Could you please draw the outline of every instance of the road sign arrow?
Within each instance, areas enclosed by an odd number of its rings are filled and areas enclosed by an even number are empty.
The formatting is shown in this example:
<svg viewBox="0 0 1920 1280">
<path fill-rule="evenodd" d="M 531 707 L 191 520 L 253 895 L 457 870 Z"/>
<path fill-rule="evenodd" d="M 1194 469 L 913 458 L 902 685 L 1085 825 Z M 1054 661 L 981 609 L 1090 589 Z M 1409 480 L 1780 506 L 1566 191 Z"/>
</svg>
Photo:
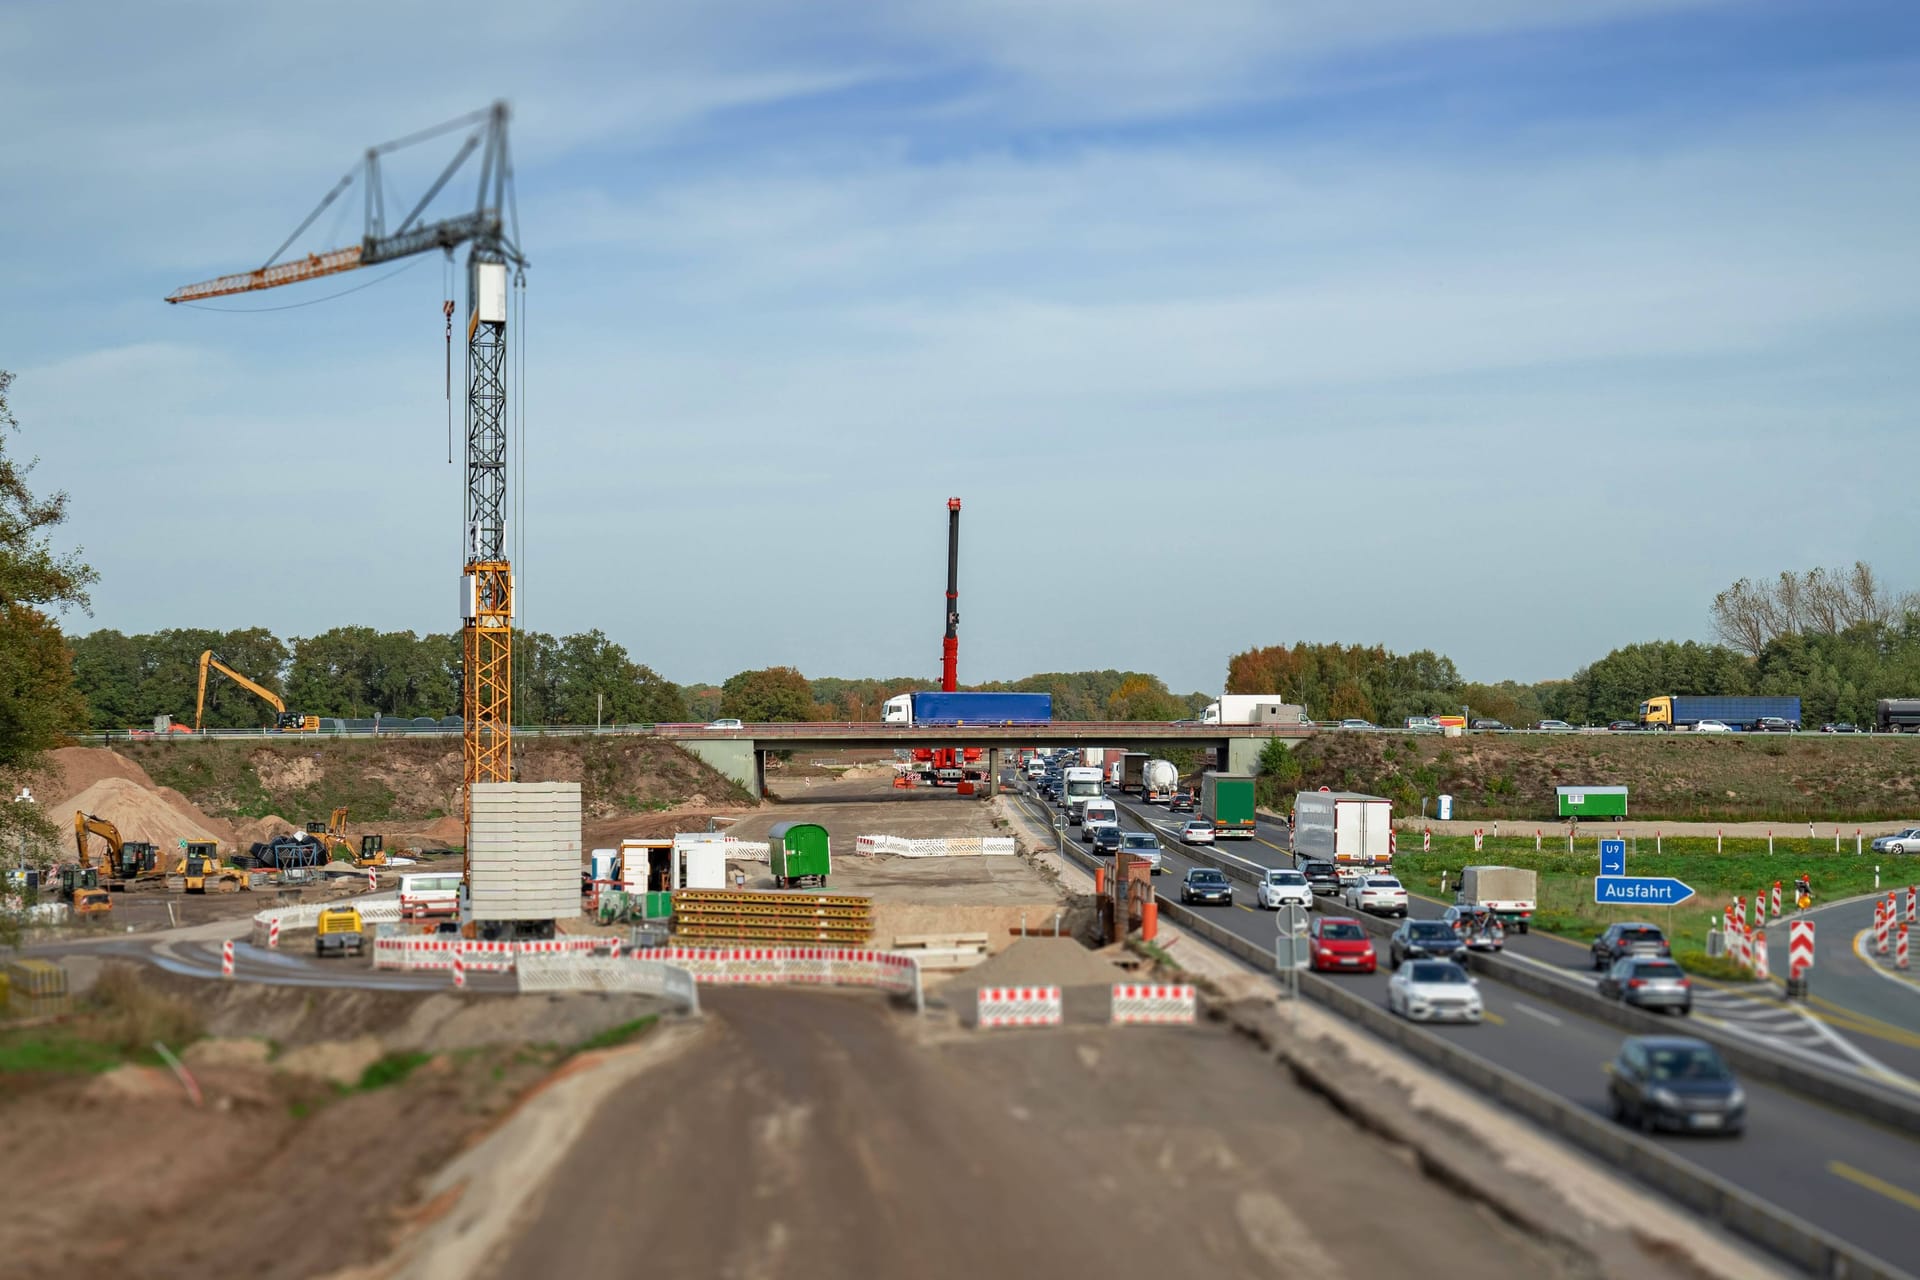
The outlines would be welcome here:
<svg viewBox="0 0 1920 1280">
<path fill-rule="evenodd" d="M 1601 876 L 1616 877 L 1625 875 L 1626 845 L 1624 840 L 1600 840 L 1600 872 Z"/>
<path fill-rule="evenodd" d="M 1594 902 L 1603 905 L 1656 906 L 1677 905 L 1694 895 L 1691 887 L 1673 877 L 1635 877 L 1614 875 L 1595 877 Z"/>
</svg>

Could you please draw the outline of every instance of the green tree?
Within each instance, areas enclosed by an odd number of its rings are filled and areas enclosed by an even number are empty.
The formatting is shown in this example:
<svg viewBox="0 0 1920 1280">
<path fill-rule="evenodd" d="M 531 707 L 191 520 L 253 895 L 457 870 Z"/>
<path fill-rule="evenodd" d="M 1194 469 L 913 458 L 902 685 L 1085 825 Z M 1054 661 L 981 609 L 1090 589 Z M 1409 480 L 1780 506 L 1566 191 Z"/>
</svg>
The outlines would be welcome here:
<svg viewBox="0 0 1920 1280">
<path fill-rule="evenodd" d="M 813 718 L 814 705 L 809 684 L 797 669 L 785 665 L 741 672 L 726 680 L 721 687 L 721 714 L 751 723 L 805 721 Z"/>
<path fill-rule="evenodd" d="M 98 578 L 77 552 L 56 549 L 48 532 L 66 519 L 68 497 L 63 491 L 36 497 L 28 483 L 34 461 L 17 462 L 6 453 L 7 435 L 20 429 L 6 398 L 13 376 L 0 370 L 0 788 L 0 848 L 40 849 L 43 866 L 57 833 L 36 805 L 12 802 L 42 763 L 45 752 L 87 721 L 86 704 L 73 683 L 73 655 L 55 619 L 68 608 L 88 609 L 88 589 Z M 0 911 L 0 939 L 17 942 L 19 921 L 14 913 Z"/>
</svg>

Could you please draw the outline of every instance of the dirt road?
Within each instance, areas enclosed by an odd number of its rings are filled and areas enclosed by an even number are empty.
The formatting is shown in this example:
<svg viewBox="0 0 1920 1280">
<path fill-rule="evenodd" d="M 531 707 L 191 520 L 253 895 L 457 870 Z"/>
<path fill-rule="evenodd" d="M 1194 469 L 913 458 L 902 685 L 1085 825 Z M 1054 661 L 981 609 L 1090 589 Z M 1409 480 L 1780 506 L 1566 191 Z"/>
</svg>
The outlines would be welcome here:
<svg viewBox="0 0 1920 1280">
<path fill-rule="evenodd" d="M 946 1035 L 918 1045 L 880 1002 L 862 995 L 715 990 L 707 1000 L 716 1033 L 610 1097 L 529 1211 L 529 1224 L 500 1259 L 494 1276 L 566 1275 L 577 1280 L 648 1273 L 763 1280 L 882 1275 L 966 1278 L 1018 1275 L 1085 1275 L 1162 1280 L 1169 1275 L 1358 1277 L 1425 1272 L 1435 1244 L 1471 1230 L 1478 1256 L 1500 1257 L 1503 1273 L 1539 1277 L 1591 1274 L 1587 1267 L 1439 1187 L 1281 1074 L 1245 1043 L 1214 1027 Z M 1354 1230 L 1377 1209 L 1391 1219 L 1392 1231 Z"/>
</svg>

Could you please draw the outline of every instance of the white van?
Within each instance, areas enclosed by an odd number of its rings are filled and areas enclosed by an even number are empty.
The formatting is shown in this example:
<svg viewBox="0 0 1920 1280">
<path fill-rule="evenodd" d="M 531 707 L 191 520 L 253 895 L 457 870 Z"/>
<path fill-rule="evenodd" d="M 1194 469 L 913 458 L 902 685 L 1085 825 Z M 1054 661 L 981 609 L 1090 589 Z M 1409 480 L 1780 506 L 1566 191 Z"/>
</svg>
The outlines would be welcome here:
<svg viewBox="0 0 1920 1280">
<path fill-rule="evenodd" d="M 458 915 L 462 875 L 456 872 L 408 873 L 401 877 L 399 892 L 400 915 L 404 919 L 415 919 L 439 916 L 454 917 Z"/>
<path fill-rule="evenodd" d="M 1100 824 L 1117 825 L 1117 807 L 1112 800 L 1101 798 L 1087 800 L 1083 808 L 1081 841 L 1090 843 L 1093 839 L 1093 828 Z"/>
</svg>

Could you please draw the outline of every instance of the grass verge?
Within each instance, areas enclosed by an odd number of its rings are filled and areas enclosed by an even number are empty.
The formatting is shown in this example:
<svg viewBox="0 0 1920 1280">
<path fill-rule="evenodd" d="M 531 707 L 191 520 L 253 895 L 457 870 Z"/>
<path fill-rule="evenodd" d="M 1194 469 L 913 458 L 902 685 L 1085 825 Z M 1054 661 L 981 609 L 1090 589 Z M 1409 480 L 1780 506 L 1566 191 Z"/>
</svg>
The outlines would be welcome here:
<svg viewBox="0 0 1920 1280">
<path fill-rule="evenodd" d="M 579 1053 L 616 1047 L 633 1041 L 651 1029 L 658 1021 L 658 1015 L 648 1015 L 609 1028 L 577 1044 L 572 1052 Z"/>
</svg>

